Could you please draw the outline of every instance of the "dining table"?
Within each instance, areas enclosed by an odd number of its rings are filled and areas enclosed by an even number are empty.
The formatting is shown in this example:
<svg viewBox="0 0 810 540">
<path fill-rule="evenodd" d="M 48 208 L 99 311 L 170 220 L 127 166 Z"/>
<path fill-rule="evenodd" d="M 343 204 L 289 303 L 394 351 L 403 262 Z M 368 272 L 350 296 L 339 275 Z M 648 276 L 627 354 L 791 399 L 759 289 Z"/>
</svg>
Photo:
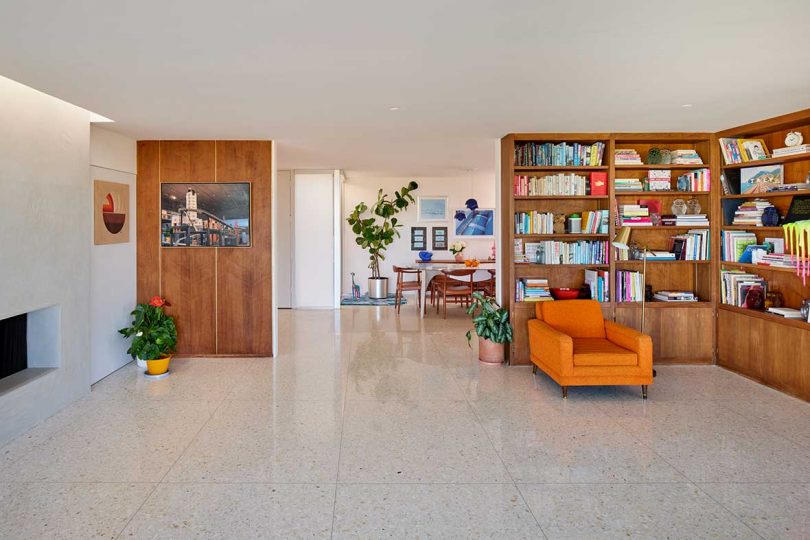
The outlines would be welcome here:
<svg viewBox="0 0 810 540">
<path fill-rule="evenodd" d="M 452 260 L 425 261 L 417 260 L 414 268 L 418 269 L 423 271 L 420 294 L 422 299 L 421 304 L 420 316 L 424 317 L 426 313 L 426 303 L 427 299 L 426 295 L 427 287 L 431 279 L 445 271 L 464 269 L 474 269 L 478 272 L 473 276 L 474 281 L 483 281 L 490 278 L 490 274 L 486 270 L 496 269 L 496 262 L 492 260 L 480 261 L 477 267 L 472 267 L 466 266 L 464 262 L 459 262 Z"/>
</svg>

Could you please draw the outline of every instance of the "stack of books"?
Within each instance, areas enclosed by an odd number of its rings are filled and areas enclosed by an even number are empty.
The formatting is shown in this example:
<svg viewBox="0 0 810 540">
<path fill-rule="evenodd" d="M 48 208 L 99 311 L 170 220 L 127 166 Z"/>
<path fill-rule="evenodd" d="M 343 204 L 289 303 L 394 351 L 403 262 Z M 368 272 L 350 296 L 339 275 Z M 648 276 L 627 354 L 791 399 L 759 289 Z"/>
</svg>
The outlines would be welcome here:
<svg viewBox="0 0 810 540">
<path fill-rule="evenodd" d="M 591 299 L 601 302 L 610 302 L 609 287 L 609 271 L 605 270 L 585 270 L 584 275 L 585 273 L 584 283 L 590 287 L 591 295 Z"/>
<path fill-rule="evenodd" d="M 746 296 L 751 287 L 758 286 L 762 288 L 763 292 L 763 297 L 767 292 L 767 281 L 759 275 L 749 273 L 739 270 L 721 270 L 721 299 L 722 303 L 732 305 L 738 307 L 745 307 L 745 302 Z"/>
<path fill-rule="evenodd" d="M 699 300 L 694 293 L 690 291 L 657 291 L 654 295 L 654 300 L 669 302 L 696 302 Z"/>
<path fill-rule="evenodd" d="M 577 143 L 544 143 L 528 142 L 515 144 L 515 166 L 601 166 L 605 146 L 604 142 L 597 142 L 590 145 Z"/>
<path fill-rule="evenodd" d="M 667 191 L 671 190 L 671 170 L 649 170 L 647 176 L 648 191 Z"/>
<path fill-rule="evenodd" d="M 569 264 L 598 265 L 607 264 L 608 243 L 604 241 L 584 241 L 576 242 L 545 241 L 536 243 L 526 243 L 526 261 L 536 263 L 550 265 Z"/>
<path fill-rule="evenodd" d="M 514 183 L 514 196 L 522 196 L 563 195 L 585 195 L 598 194 L 605 195 L 606 193 L 591 193 L 591 182 L 586 176 L 570 173 L 566 174 L 557 174 L 540 177 L 524 175 L 516 175 Z"/>
<path fill-rule="evenodd" d="M 771 307 L 766 310 L 769 312 L 781 316 L 785 318 L 798 319 L 803 319 L 800 310 L 792 308 L 780 307 Z"/>
<path fill-rule="evenodd" d="M 710 191 L 711 183 L 711 178 L 710 169 L 706 168 L 698 169 L 682 175 L 678 177 L 677 185 L 679 191 Z M 681 189 L 682 184 L 686 189 Z"/>
<path fill-rule="evenodd" d="M 776 158 L 799 154 L 807 153 L 810 152 L 810 144 L 803 144 L 795 146 L 773 149 L 772 157 Z"/>
<path fill-rule="evenodd" d="M 517 280 L 516 287 L 516 301 L 521 302 L 532 302 L 547 301 L 554 300 L 550 292 L 548 280 L 544 278 L 525 278 Z"/>
<path fill-rule="evenodd" d="M 677 165 L 704 164 L 699 154 L 694 149 L 682 149 L 680 150 L 671 150 L 671 163 Z"/>
<path fill-rule="evenodd" d="M 769 186 L 767 189 L 767 192 L 786 192 L 801 191 L 810 190 L 810 182 L 806 182 L 802 183 L 781 184 Z"/>
<path fill-rule="evenodd" d="M 616 192 L 643 191 L 643 185 L 640 179 L 636 178 L 616 178 L 614 183 Z"/>
<path fill-rule="evenodd" d="M 620 213 L 620 226 L 630 226 L 634 227 L 639 226 L 652 226 L 652 220 L 647 206 L 636 204 L 631 205 L 622 205 L 619 207 Z"/>
<path fill-rule="evenodd" d="M 709 226 L 709 221 L 706 214 L 685 214 L 676 216 L 675 225 L 678 226 Z"/>
<path fill-rule="evenodd" d="M 642 161 L 640 155 L 636 150 L 632 149 L 616 149 L 614 155 L 614 161 L 615 165 L 625 165 L 642 164 Z"/>
<path fill-rule="evenodd" d="M 616 298 L 617 302 L 641 302 L 644 297 L 643 275 L 639 272 L 616 270 Z"/>
<path fill-rule="evenodd" d="M 761 257 L 761 258 L 757 264 L 764 266 L 783 268 L 791 269 L 795 270 L 797 267 L 796 259 L 790 254 L 785 254 L 767 253 Z"/>
<path fill-rule="evenodd" d="M 690 230 L 685 234 L 674 236 L 672 238 L 672 251 L 675 255 L 676 260 L 710 260 L 710 231 L 707 229 L 697 229 L 695 230 Z"/>
<path fill-rule="evenodd" d="M 645 259 L 649 261 L 672 261 L 676 260 L 676 256 L 673 252 L 657 250 L 648 250 L 642 254 L 642 259 Z"/>
<path fill-rule="evenodd" d="M 775 206 L 770 201 L 759 199 L 744 201 L 735 211 L 732 225 L 754 226 L 758 227 L 763 226 L 762 220 L 762 216 L 766 208 Z"/>
</svg>

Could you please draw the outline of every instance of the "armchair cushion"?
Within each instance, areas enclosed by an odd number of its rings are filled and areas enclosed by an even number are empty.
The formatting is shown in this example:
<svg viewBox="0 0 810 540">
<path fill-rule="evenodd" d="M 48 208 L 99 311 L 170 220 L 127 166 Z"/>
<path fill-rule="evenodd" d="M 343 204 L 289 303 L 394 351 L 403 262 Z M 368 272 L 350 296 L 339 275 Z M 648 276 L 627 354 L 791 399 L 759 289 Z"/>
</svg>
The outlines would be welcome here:
<svg viewBox="0 0 810 540">
<path fill-rule="evenodd" d="M 634 352 L 642 359 L 652 358 L 653 347 L 651 337 L 626 326 L 610 321 L 605 321 L 606 336 L 609 341 L 619 346 Z"/>
<path fill-rule="evenodd" d="M 638 365 L 638 358 L 637 354 L 606 339 L 600 338 L 573 338 L 573 366 L 634 366 Z"/>
<path fill-rule="evenodd" d="M 541 312 L 543 321 L 555 329 L 574 338 L 605 338 L 605 327 L 602 310 L 598 302 L 591 300 L 559 300 L 540 303 L 537 307 Z"/>
</svg>

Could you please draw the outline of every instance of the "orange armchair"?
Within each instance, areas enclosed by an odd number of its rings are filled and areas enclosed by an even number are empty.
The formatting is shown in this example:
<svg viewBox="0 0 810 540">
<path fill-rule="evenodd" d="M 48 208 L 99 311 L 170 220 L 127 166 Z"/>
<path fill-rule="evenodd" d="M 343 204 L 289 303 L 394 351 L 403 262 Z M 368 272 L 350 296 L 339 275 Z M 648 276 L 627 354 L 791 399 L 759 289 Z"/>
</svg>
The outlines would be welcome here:
<svg viewBox="0 0 810 540">
<path fill-rule="evenodd" d="M 531 359 L 534 365 L 533 373 L 539 368 L 561 386 L 563 397 L 567 397 L 568 386 L 624 385 L 642 385 L 642 398 L 647 399 L 647 386 L 653 382 L 652 356 L 652 340 L 649 336 L 617 323 L 604 320 L 599 302 L 590 300 L 565 300 L 538 303 L 536 307 L 537 318 L 529 320 L 528 327 Z"/>
</svg>

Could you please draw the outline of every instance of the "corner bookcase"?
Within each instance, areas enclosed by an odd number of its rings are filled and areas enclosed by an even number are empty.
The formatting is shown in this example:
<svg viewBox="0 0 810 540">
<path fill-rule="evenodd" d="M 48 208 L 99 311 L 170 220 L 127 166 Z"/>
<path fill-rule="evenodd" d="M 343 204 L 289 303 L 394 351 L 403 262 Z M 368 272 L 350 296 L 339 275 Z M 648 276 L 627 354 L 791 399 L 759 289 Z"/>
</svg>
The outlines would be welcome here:
<svg viewBox="0 0 810 540">
<path fill-rule="evenodd" d="M 713 169 L 714 149 L 712 135 L 707 133 L 534 133 L 506 135 L 501 141 L 502 213 L 503 255 L 500 274 L 505 277 L 502 302 L 510 311 L 515 331 L 509 361 L 516 365 L 530 364 L 527 328 L 527 321 L 535 316 L 535 302 L 516 301 L 516 285 L 518 278 L 547 278 L 550 287 L 582 287 L 586 269 L 608 271 L 610 296 L 601 306 L 605 317 L 638 328 L 641 321 L 641 303 L 618 302 L 616 296 L 616 272 L 620 270 L 642 271 L 642 260 L 617 261 L 614 248 L 608 247 L 609 258 L 606 264 L 560 265 L 514 263 L 514 240 L 537 241 L 548 239 L 571 241 L 586 239 L 610 242 L 617 233 L 616 212 L 620 205 L 635 204 L 640 198 L 661 200 L 662 213 L 669 213 L 668 209 L 676 198 L 697 198 L 712 227 L 714 208 L 709 191 L 695 192 L 675 191 L 678 174 L 701 168 Z M 712 363 L 714 356 L 714 306 L 716 291 L 712 260 L 699 261 L 647 261 L 646 282 L 656 290 L 694 290 L 702 301 L 691 303 L 646 302 L 645 331 L 653 337 L 656 363 Z M 515 213 L 532 211 L 568 214 L 593 210 L 609 210 L 609 226 L 607 234 L 566 234 L 520 235 L 515 233 Z M 515 163 L 515 147 L 526 142 L 584 144 L 605 143 L 603 161 L 597 166 L 522 166 Z M 547 196 L 515 195 L 514 180 L 516 175 L 540 176 L 557 173 L 573 173 L 587 175 L 599 171 L 607 172 L 607 195 Z M 649 148 L 696 150 L 703 160 L 703 165 L 616 165 L 613 158 L 616 149 L 635 149 L 646 164 Z M 648 191 L 615 192 L 616 177 L 642 179 L 651 170 L 672 170 L 671 191 L 652 192 Z M 654 226 L 632 228 L 632 241 L 653 250 L 668 248 L 671 237 L 699 227 Z M 712 248 L 716 244 L 712 233 Z"/>
<path fill-rule="evenodd" d="M 726 304 L 719 297 L 717 305 L 717 364 L 791 394 L 810 400 L 810 324 L 800 320 L 784 318 L 774 314 L 742 308 Z M 806 142 L 810 141 L 810 109 L 725 130 L 716 134 L 718 138 L 749 138 L 762 139 L 770 150 L 785 146 L 784 141 L 788 132 L 799 131 Z M 803 299 L 810 298 L 810 279 L 806 285 L 794 270 L 742 263 L 721 261 L 717 262 L 718 271 L 716 280 L 719 286 L 721 269 L 739 270 L 760 275 L 768 281 L 768 291 L 778 291 L 782 294 L 785 306 L 798 309 Z M 810 171 L 810 153 L 726 165 L 722 155 L 718 155 L 719 169 L 724 173 L 746 167 L 779 164 L 784 165 L 784 183 L 805 183 Z M 752 200 L 756 198 L 768 199 L 784 217 L 794 196 L 810 195 L 809 191 L 750 194 L 725 194 L 718 180 L 716 188 L 719 209 L 723 200 L 733 199 Z M 722 223 L 722 230 L 743 230 L 755 233 L 759 244 L 767 237 L 783 237 L 783 226 L 768 227 L 733 226 Z M 716 259 L 720 261 L 720 250 Z"/>
</svg>

